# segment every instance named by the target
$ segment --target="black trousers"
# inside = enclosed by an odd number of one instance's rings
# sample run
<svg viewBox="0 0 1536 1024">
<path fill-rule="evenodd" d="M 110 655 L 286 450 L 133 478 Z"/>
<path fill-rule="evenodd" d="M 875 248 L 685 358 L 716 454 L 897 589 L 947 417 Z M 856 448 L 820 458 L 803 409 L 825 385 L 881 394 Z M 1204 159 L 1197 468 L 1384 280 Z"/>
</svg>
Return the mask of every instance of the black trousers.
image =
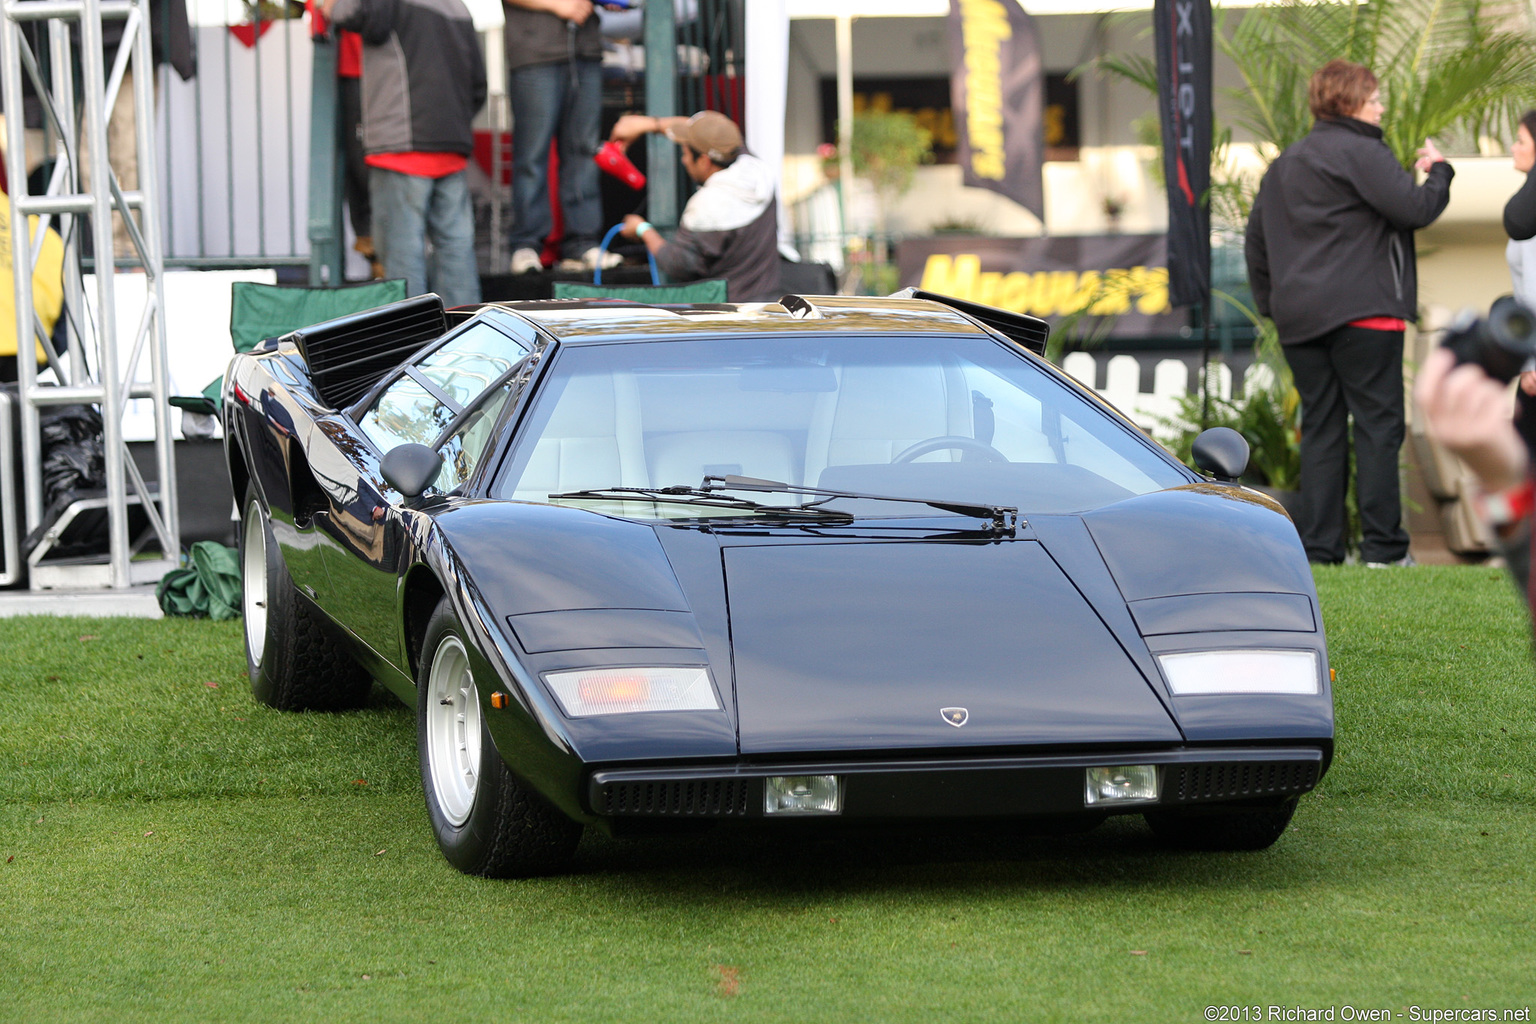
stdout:
<svg viewBox="0 0 1536 1024">
<path fill-rule="evenodd" d="M 1527 395 L 1522 388 L 1516 388 L 1516 416 L 1515 423 L 1517 430 L 1531 453 L 1534 461 L 1536 458 L 1536 396 Z"/>
<path fill-rule="evenodd" d="M 1301 401 L 1300 485 L 1301 493 L 1298 529 L 1310 561 L 1340 563 L 1346 555 L 1346 499 L 1349 470 L 1349 417 L 1353 417 L 1357 504 L 1362 526 L 1361 558 L 1368 562 L 1391 562 L 1408 554 L 1409 537 L 1402 524 L 1398 455 L 1404 439 L 1403 333 L 1345 326 L 1311 341 L 1283 346 Z"/>
<path fill-rule="evenodd" d="M 361 134 L 361 100 L 360 79 L 338 77 L 338 125 L 343 157 L 344 179 L 344 197 L 348 208 L 350 222 L 356 237 L 371 237 L 371 210 L 368 167 L 365 162 Z"/>
</svg>

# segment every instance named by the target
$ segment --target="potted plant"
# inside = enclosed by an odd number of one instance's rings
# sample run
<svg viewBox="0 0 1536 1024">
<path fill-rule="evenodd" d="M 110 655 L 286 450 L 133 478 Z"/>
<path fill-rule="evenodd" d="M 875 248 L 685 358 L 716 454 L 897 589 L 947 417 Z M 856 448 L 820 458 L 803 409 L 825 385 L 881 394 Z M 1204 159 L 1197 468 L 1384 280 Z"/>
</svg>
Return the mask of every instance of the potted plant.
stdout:
<svg viewBox="0 0 1536 1024">
<path fill-rule="evenodd" d="M 889 209 L 911 187 L 916 166 L 932 157 L 932 134 L 920 125 L 912 115 L 903 112 L 867 110 L 854 115 L 850 154 L 855 174 L 869 181 L 877 196 L 877 234 L 874 251 L 875 263 L 882 265 L 889 263 Z"/>
</svg>

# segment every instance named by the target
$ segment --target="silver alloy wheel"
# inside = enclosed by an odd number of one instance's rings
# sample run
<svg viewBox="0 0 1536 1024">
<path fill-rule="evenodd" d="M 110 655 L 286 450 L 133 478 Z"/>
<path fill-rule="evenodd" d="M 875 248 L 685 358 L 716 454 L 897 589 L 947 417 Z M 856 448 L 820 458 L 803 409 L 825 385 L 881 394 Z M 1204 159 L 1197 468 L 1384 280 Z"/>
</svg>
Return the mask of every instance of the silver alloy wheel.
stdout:
<svg viewBox="0 0 1536 1024">
<path fill-rule="evenodd" d="M 481 752 L 480 706 L 466 651 L 458 636 L 447 635 L 434 652 L 428 679 L 425 713 L 428 769 L 437 802 L 447 822 L 456 827 L 461 826 L 469 817 L 476 795 Z"/>
<path fill-rule="evenodd" d="M 259 505 L 252 503 L 247 510 L 244 528 L 244 539 L 242 563 L 242 607 L 247 645 L 252 662 L 259 666 L 263 657 L 267 623 L 267 566 L 266 531 Z"/>
</svg>

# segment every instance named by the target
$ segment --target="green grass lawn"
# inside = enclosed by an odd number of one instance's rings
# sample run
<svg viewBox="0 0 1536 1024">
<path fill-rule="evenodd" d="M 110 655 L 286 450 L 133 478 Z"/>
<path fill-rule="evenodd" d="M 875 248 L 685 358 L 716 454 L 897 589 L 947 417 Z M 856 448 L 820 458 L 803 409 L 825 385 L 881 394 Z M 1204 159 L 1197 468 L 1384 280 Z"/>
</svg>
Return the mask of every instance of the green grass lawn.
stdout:
<svg viewBox="0 0 1536 1024">
<path fill-rule="evenodd" d="M 1258 854 L 1180 854 L 1159 849 L 1138 819 L 1118 819 L 1084 836 L 974 835 L 778 840 L 728 833 L 650 841 L 585 838 L 570 876 L 500 883 L 459 876 L 439 856 L 422 810 L 411 713 L 379 690 L 367 710 L 337 716 L 279 714 L 253 704 L 244 677 L 238 622 L 0 619 L 0 1020 L 9 1021 L 803 1021 L 1202 1021 L 1210 1004 L 1267 1008 L 1385 1008 L 1411 1021 L 1410 1009 L 1517 1008 L 1536 1004 L 1536 684 L 1523 614 L 1507 581 L 1489 568 L 1425 567 L 1381 572 L 1346 567 L 1317 573 L 1337 676 L 1338 759 L 1276 847 Z"/>
</svg>

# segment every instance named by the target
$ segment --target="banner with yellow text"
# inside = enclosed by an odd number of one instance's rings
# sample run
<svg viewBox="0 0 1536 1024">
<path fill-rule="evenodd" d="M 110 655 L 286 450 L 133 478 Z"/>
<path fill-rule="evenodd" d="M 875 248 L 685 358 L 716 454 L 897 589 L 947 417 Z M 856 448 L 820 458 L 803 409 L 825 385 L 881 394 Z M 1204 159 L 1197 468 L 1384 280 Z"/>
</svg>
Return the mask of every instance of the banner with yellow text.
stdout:
<svg viewBox="0 0 1536 1024">
<path fill-rule="evenodd" d="M 1016 0 L 950 0 L 949 37 L 951 60 L 951 99 L 958 139 L 957 153 L 965 185 L 990 189 L 1010 198 L 1044 220 L 1042 165 L 1044 145 L 1043 120 L 1045 81 L 1038 35 L 1033 21 Z"/>
<path fill-rule="evenodd" d="M 902 241 L 896 250 L 900 284 L 1041 317 L 1056 322 L 1074 316 L 1076 336 L 1139 337 L 1182 337 L 1188 335 L 1187 316 L 1169 304 L 1164 235 L 1108 235 L 1020 238 L 941 236 Z"/>
</svg>

